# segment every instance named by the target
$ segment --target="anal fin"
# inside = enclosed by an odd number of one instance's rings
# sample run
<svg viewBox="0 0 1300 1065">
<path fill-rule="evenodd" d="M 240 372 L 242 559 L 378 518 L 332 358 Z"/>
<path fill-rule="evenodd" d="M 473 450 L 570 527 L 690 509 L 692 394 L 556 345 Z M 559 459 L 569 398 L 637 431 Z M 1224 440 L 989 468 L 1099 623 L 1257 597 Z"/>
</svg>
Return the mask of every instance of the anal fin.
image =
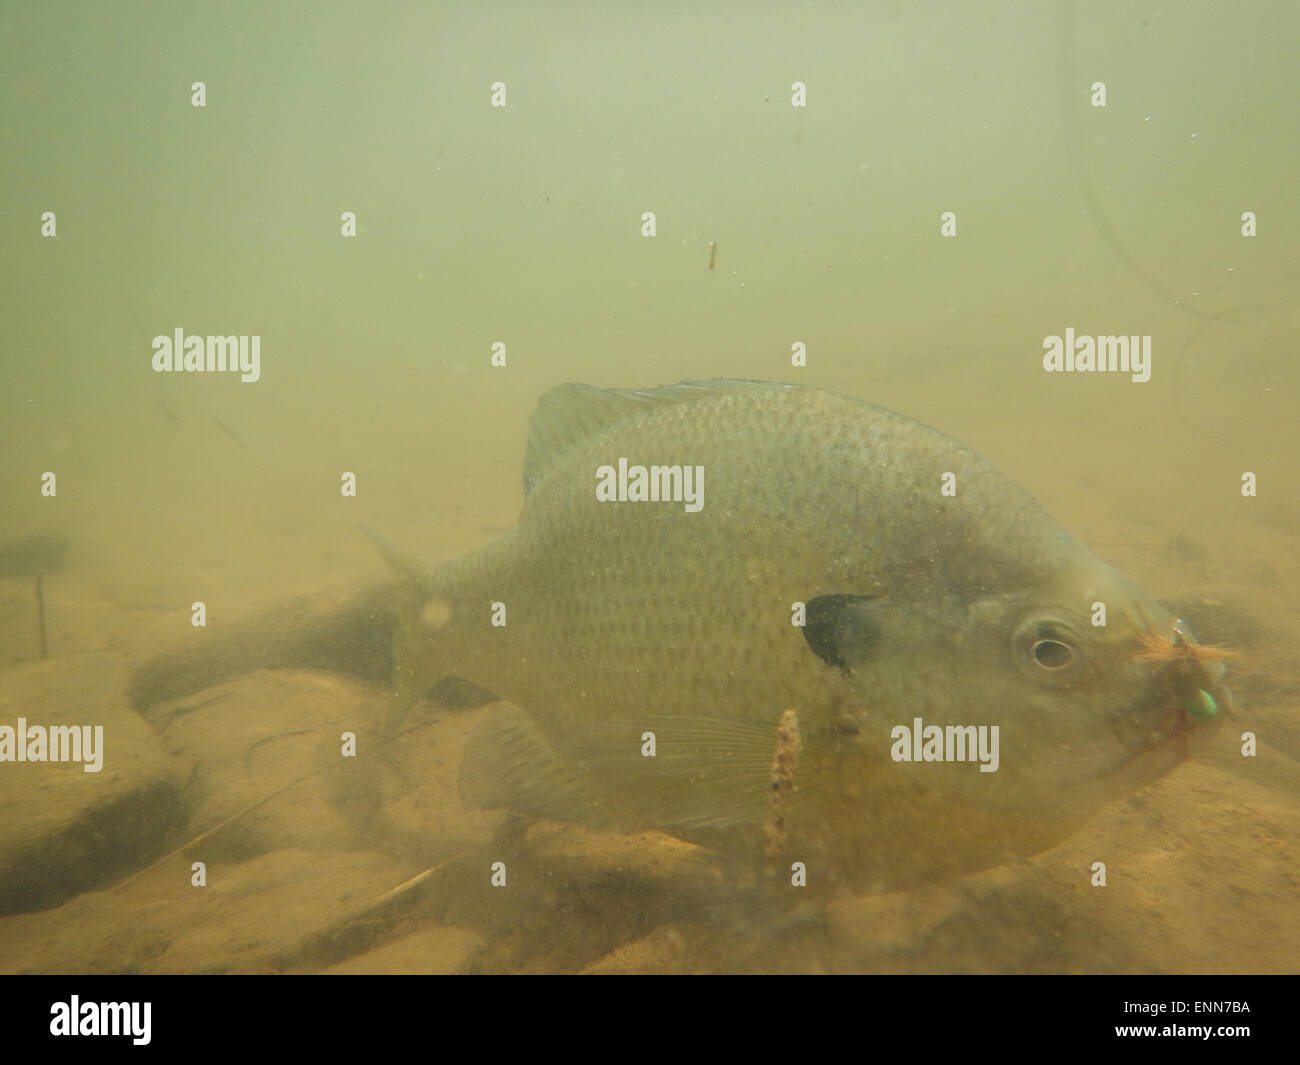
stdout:
<svg viewBox="0 0 1300 1065">
<path fill-rule="evenodd" d="M 470 736 L 460 774 L 460 795 L 466 806 L 482 809 L 503 807 L 526 814 L 553 819 L 597 824 L 608 820 L 603 799 L 560 760 L 544 735 L 527 715 L 513 704 L 500 702 L 488 709 Z"/>
</svg>

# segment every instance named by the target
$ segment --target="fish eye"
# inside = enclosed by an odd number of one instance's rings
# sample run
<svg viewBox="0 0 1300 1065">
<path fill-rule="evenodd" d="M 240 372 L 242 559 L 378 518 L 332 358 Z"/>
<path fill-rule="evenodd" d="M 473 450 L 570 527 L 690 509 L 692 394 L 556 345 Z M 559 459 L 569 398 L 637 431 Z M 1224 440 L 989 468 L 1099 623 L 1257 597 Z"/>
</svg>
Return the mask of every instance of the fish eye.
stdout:
<svg viewBox="0 0 1300 1065">
<path fill-rule="evenodd" d="M 1060 669 L 1068 666 L 1073 659 L 1073 652 L 1068 645 L 1057 640 L 1049 639 L 1041 639 L 1034 643 L 1032 650 L 1032 654 L 1037 663 L 1047 669 Z"/>
<path fill-rule="evenodd" d="M 1012 650 L 1018 666 L 1028 675 L 1040 680 L 1056 680 L 1073 675 L 1083 660 L 1082 643 L 1071 624 L 1058 616 L 1035 611 L 1023 619 L 1017 627 L 1012 640 Z"/>
</svg>

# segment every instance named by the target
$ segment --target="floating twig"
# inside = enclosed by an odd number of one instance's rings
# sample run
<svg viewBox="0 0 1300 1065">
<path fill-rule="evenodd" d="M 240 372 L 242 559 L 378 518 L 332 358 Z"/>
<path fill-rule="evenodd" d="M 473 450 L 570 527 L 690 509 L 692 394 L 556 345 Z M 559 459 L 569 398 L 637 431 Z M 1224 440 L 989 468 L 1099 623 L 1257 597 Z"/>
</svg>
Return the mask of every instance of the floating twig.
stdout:
<svg viewBox="0 0 1300 1065">
<path fill-rule="evenodd" d="M 797 712 L 793 709 L 787 709 L 782 714 L 777 727 L 777 744 L 771 768 L 769 810 L 764 825 L 764 853 L 766 869 L 769 876 L 775 873 L 776 865 L 787 840 L 787 819 L 795 788 L 795 774 L 801 743 Z"/>
<path fill-rule="evenodd" d="M 213 422 L 245 450 L 249 450 L 247 443 L 228 426 L 215 415 L 210 413 L 210 416 Z"/>
</svg>

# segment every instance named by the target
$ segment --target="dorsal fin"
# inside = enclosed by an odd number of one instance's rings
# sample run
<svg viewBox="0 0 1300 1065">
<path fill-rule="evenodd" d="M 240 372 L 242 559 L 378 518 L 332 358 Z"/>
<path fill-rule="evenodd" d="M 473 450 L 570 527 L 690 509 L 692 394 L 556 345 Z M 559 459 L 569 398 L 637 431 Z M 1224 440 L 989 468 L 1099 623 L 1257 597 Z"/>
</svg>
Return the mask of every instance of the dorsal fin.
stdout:
<svg viewBox="0 0 1300 1065">
<path fill-rule="evenodd" d="M 362 524 L 360 528 L 374 544 L 398 581 L 401 588 L 421 588 L 425 583 L 426 569 L 411 557 L 399 551 L 384 536 Z"/>
<path fill-rule="evenodd" d="M 567 384 L 556 387 L 542 396 L 531 418 L 523 468 L 525 496 L 529 494 L 572 447 L 616 423 L 659 408 L 746 390 L 785 390 L 801 386 L 758 381 L 715 379 L 706 381 L 694 381 L 647 389 L 605 389 L 583 384 Z"/>
</svg>

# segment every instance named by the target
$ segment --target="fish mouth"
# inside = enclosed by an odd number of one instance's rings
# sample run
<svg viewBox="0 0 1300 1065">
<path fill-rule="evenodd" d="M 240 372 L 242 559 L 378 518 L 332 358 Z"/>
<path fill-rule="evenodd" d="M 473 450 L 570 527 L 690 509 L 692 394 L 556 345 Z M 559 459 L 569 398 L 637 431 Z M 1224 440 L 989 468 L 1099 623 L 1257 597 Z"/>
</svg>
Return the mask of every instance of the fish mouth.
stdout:
<svg viewBox="0 0 1300 1065">
<path fill-rule="evenodd" d="M 1121 770 L 1156 751 L 1171 750 L 1175 756 L 1173 764 L 1178 764 L 1206 746 L 1206 742 L 1220 729 L 1226 705 L 1230 705 L 1231 695 L 1227 688 L 1219 685 L 1212 692 L 1200 688 L 1193 698 L 1163 703 L 1157 723 L 1138 739 L 1128 759 L 1120 765 Z M 1206 717 L 1210 704 L 1215 707 L 1214 714 Z"/>
<path fill-rule="evenodd" d="M 1223 682 L 1228 670 L 1223 660 L 1237 656 L 1235 652 L 1198 643 L 1183 619 L 1175 619 L 1168 634 L 1157 631 L 1139 637 L 1141 649 L 1133 658 L 1152 665 L 1151 682 L 1157 686 L 1155 697 L 1144 701 L 1156 723 L 1135 739 L 1132 753 L 1119 768 L 1123 770 L 1157 752 L 1172 751 L 1174 758 L 1169 768 L 1186 760 L 1195 749 L 1201 749 L 1227 718 L 1235 717 L 1231 689 Z"/>
</svg>

